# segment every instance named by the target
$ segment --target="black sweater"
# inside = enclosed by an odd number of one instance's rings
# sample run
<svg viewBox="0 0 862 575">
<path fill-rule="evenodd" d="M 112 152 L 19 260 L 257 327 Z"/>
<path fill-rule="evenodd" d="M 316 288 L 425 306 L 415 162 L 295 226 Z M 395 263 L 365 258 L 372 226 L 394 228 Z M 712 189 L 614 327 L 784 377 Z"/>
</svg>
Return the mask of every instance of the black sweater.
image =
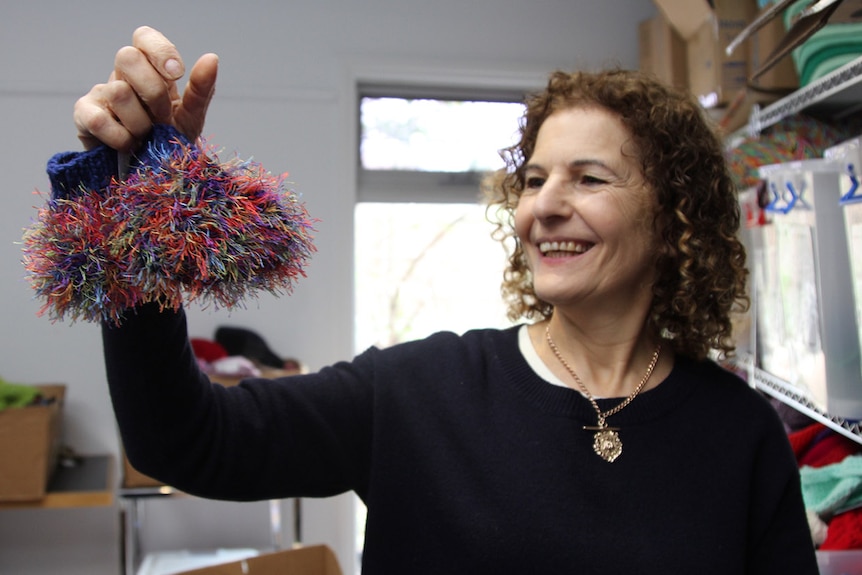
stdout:
<svg viewBox="0 0 862 575">
<path fill-rule="evenodd" d="M 364 574 L 543 573 L 630 574 L 817 574 L 817 569 L 801 498 L 797 468 L 780 421 L 770 405 L 741 380 L 710 362 L 695 362 L 678 357 L 670 377 L 608 420 L 619 428 L 625 451 L 615 463 L 604 462 L 592 450 L 592 434 L 581 427 L 595 424 L 595 413 L 586 399 L 576 391 L 547 383 L 533 372 L 518 349 L 517 329 L 472 331 L 462 336 L 446 333 L 384 350 L 373 349 L 317 373 L 276 380 L 250 380 L 230 389 L 212 384 L 199 372 L 190 347 L 183 313 L 160 312 L 152 306 L 141 309 L 120 327 L 103 327 L 107 374 L 128 458 L 142 471 L 190 493 L 207 497 L 242 500 L 331 495 L 354 489 L 368 506 Z M 604 409 L 619 400 L 600 401 Z"/>
</svg>

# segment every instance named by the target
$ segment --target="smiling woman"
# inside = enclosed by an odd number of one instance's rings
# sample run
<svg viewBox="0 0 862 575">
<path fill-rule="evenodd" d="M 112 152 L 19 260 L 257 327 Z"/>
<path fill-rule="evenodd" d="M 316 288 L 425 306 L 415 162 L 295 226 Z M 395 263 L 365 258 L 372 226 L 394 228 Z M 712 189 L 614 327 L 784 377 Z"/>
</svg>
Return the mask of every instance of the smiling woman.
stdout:
<svg viewBox="0 0 862 575">
<path fill-rule="evenodd" d="M 595 74 L 557 72 L 550 77 L 547 90 L 528 99 L 521 141 L 507 151 L 508 170 L 497 174 L 493 201 L 514 213 L 522 197 L 532 192 L 526 180 L 540 141 L 538 136 L 549 117 L 559 124 L 561 112 L 592 110 L 600 117 L 603 111 L 611 116 L 605 128 L 617 135 L 616 164 L 607 164 L 611 171 L 598 175 L 584 170 L 582 186 L 602 187 L 595 179 L 631 187 L 635 195 L 640 185 L 652 191 L 655 211 L 634 202 L 618 211 L 633 210 L 632 223 L 642 218 L 659 233 L 653 254 L 655 271 L 652 306 L 647 319 L 650 330 L 663 334 L 676 352 L 703 359 L 713 350 L 730 354 L 734 350 L 730 312 L 747 307 L 745 251 L 737 236 L 740 220 L 736 191 L 728 172 L 722 143 L 698 102 L 640 75 L 618 69 Z M 510 258 L 504 290 L 511 316 L 548 319 L 554 307 L 536 295 L 525 243 L 519 242 Z M 569 159 L 578 164 L 608 163 L 600 158 Z M 685 134 L 685 145 L 680 145 L 680 134 Z M 588 122 L 576 129 L 591 129 Z M 540 177 L 530 187 L 544 182 Z"/>
<path fill-rule="evenodd" d="M 538 298 L 554 306 L 557 314 L 583 315 L 584 310 L 597 306 L 626 307 L 635 325 L 642 325 L 650 310 L 654 274 L 655 233 L 652 226 L 655 212 L 655 193 L 644 184 L 637 156 L 622 154 L 630 139 L 625 128 L 615 114 L 598 107 L 563 109 L 550 115 L 539 130 L 534 151 L 525 170 L 525 186 L 515 212 L 515 230 L 532 274 L 533 290 Z"/>
</svg>

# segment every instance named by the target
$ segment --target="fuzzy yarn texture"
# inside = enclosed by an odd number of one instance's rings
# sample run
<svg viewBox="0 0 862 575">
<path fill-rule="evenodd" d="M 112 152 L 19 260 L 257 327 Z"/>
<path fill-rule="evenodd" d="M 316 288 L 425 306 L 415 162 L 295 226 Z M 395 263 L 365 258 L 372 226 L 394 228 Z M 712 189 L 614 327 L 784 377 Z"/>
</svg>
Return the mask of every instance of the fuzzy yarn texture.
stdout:
<svg viewBox="0 0 862 575">
<path fill-rule="evenodd" d="M 764 165 L 822 157 L 826 149 L 859 134 L 860 122 L 856 119 L 849 120 L 841 124 L 832 124 L 801 114 L 794 114 L 765 129 L 762 134 L 746 137 L 735 147 L 727 151 L 728 168 L 733 181 L 740 190 L 756 186 L 761 179 L 758 174 L 758 168 Z"/>
<path fill-rule="evenodd" d="M 147 302 L 156 302 L 163 308 L 177 309 L 185 301 L 232 309 L 262 292 L 282 295 L 291 293 L 295 280 L 305 276 L 304 268 L 313 252 L 314 223 L 299 198 L 285 187 L 285 175 L 272 175 L 256 162 L 235 157 L 223 162 L 212 147 L 175 140 L 166 145 L 151 141 L 141 156 L 147 158 L 124 180 L 113 178 L 105 189 L 54 190 L 36 220 L 23 234 L 23 262 L 36 297 L 44 301 L 39 315 L 47 314 L 53 320 L 107 321 L 119 324 L 127 311 Z"/>
</svg>

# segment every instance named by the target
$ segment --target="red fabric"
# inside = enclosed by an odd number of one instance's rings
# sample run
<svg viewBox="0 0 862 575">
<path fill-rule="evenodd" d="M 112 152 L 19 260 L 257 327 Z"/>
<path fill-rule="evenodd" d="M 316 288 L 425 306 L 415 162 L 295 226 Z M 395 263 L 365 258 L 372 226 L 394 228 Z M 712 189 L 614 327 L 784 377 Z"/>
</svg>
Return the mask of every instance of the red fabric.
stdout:
<svg viewBox="0 0 862 575">
<path fill-rule="evenodd" d="M 814 423 L 798 431 L 789 434 L 788 436 L 799 466 L 821 467 L 843 461 L 846 456 L 862 452 L 862 445 L 828 428 L 820 423 Z M 854 509 L 835 516 L 829 520 L 826 538 L 818 548 L 822 550 L 839 550 L 862 549 L 862 509 Z"/>
<path fill-rule="evenodd" d="M 823 424 L 818 422 L 787 435 L 799 466 L 820 467 L 842 461 L 846 456 L 862 452 L 862 446 L 849 438 L 829 429 Z"/>
<path fill-rule="evenodd" d="M 199 339 L 191 339 L 190 341 L 195 355 L 197 358 L 211 363 L 217 360 L 228 356 L 228 354 L 224 347 L 220 344 L 209 340 Z"/>
<path fill-rule="evenodd" d="M 794 453 L 798 462 L 817 436 L 826 429 L 825 425 L 818 423 L 814 423 L 806 427 L 788 435 L 789 440 Z"/>
<path fill-rule="evenodd" d="M 845 457 L 859 452 L 862 447 L 854 441 L 834 431 L 827 431 L 821 439 L 815 441 L 802 456 L 799 460 L 799 466 L 807 465 L 813 467 L 821 467 L 843 461 Z"/>
<path fill-rule="evenodd" d="M 819 548 L 822 550 L 839 550 L 862 549 L 862 509 L 855 509 L 840 514 L 833 517 L 829 523 L 826 538 Z"/>
</svg>

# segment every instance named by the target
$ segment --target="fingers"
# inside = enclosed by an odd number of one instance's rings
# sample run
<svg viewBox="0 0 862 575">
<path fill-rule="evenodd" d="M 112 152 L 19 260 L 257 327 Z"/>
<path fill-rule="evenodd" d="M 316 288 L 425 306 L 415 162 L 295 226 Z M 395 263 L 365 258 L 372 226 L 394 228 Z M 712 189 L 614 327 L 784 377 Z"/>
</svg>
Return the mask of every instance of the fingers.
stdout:
<svg viewBox="0 0 862 575">
<path fill-rule="evenodd" d="M 172 91 L 173 81 L 166 81 L 159 71 L 154 68 L 145 54 L 136 48 L 128 46 L 118 50 L 115 59 L 115 64 L 113 77 L 117 80 L 125 81 L 132 89 L 142 103 L 149 111 L 155 122 L 167 122 L 171 119 L 172 107 Z"/>
<path fill-rule="evenodd" d="M 135 147 L 136 143 L 146 137 L 153 124 L 148 113 L 129 84 L 121 80 L 115 80 L 94 86 L 89 93 L 78 100 L 75 105 L 73 117 L 78 132 L 78 136 L 86 149 L 94 147 L 100 142 L 118 150 L 129 151 Z"/>
<path fill-rule="evenodd" d="M 177 49 L 165 36 L 156 30 L 147 26 L 141 26 L 134 31 L 132 45 L 120 49 L 116 55 L 112 78 L 126 81 L 132 88 L 147 109 L 155 122 L 170 123 L 172 116 L 172 108 L 178 99 L 176 81 L 184 74 L 184 65 Z"/>
<path fill-rule="evenodd" d="M 190 139 L 196 139 L 202 132 L 209 104 L 214 94 L 218 68 L 218 57 L 214 54 L 205 54 L 195 63 L 189 75 L 189 81 L 184 91 L 181 102 L 174 110 L 174 121 L 177 128 Z"/>
<path fill-rule="evenodd" d="M 185 71 L 183 62 L 177 49 L 163 34 L 148 26 L 141 26 L 133 32 L 133 47 L 145 54 L 151 65 L 166 81 L 175 81 L 182 77 Z"/>
<path fill-rule="evenodd" d="M 131 151 L 137 143 L 146 137 L 154 122 L 174 125 L 191 140 L 197 138 L 202 132 L 209 104 L 213 96 L 218 68 L 218 57 L 214 54 L 207 54 L 201 57 L 192 68 L 187 86 L 181 97 L 178 91 L 177 82 L 185 71 L 183 62 L 175 46 L 164 35 L 152 28 L 143 25 L 134 31 L 132 45 L 120 49 L 115 56 L 114 69 L 107 83 L 97 85 L 75 103 L 74 118 L 80 140 L 88 150 L 101 142 L 118 150 Z"/>
</svg>

